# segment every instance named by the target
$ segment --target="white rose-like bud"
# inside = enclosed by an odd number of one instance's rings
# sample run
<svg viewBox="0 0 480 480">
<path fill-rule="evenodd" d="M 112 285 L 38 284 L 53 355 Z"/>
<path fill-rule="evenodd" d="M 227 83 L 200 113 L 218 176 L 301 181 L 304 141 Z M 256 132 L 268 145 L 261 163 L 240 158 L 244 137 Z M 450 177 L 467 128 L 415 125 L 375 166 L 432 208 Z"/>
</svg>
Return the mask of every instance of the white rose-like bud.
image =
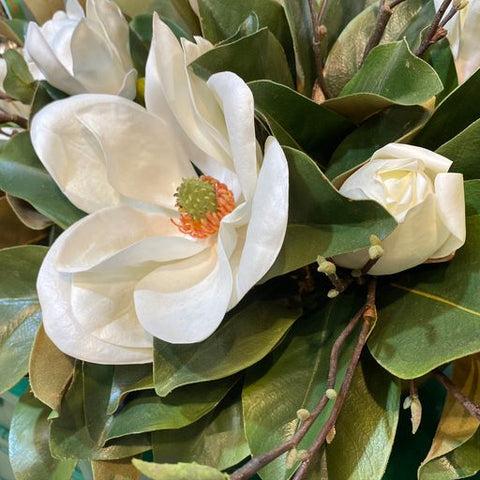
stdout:
<svg viewBox="0 0 480 480">
<path fill-rule="evenodd" d="M 399 224 L 390 235 L 382 241 L 384 253 L 368 273 L 376 275 L 393 274 L 421 264 L 428 260 L 439 260 L 450 255 L 465 243 L 465 205 L 463 183 L 463 175 L 456 173 L 447 173 L 452 163 L 447 158 L 420 147 L 410 145 L 391 143 L 377 151 L 368 162 L 351 175 L 340 188 L 342 195 L 355 200 L 374 200 L 383 206 Z M 336 264 L 347 268 L 356 269 L 363 267 L 369 259 L 368 249 L 341 255 L 334 258 Z"/>
<path fill-rule="evenodd" d="M 131 99 L 136 96 L 136 72 L 133 67 L 129 49 L 129 32 L 128 25 L 119 8 L 112 0 L 87 0 L 86 15 L 77 0 L 66 0 L 66 11 L 57 11 L 52 18 L 40 27 L 34 22 L 29 22 L 25 42 L 25 51 L 27 58 L 34 62 L 50 84 L 71 95 L 85 93 L 104 93 L 118 95 Z"/>
</svg>

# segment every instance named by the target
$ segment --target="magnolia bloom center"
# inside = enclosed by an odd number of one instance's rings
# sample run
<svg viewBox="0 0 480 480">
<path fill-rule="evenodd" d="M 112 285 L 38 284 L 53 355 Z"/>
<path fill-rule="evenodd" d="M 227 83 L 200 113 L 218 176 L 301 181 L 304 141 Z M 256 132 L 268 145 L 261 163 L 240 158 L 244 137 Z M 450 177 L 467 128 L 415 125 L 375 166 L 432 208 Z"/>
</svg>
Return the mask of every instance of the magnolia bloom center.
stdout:
<svg viewBox="0 0 480 480">
<path fill-rule="evenodd" d="M 176 205 L 180 213 L 180 218 L 178 222 L 172 219 L 172 221 L 182 233 L 187 234 L 195 238 L 206 238 L 216 233 L 219 229 L 221 220 L 235 208 L 235 203 L 234 196 L 230 189 L 224 184 L 212 177 L 204 175 L 198 178 L 184 179 L 182 183 L 177 189 L 175 196 L 177 200 Z"/>
</svg>

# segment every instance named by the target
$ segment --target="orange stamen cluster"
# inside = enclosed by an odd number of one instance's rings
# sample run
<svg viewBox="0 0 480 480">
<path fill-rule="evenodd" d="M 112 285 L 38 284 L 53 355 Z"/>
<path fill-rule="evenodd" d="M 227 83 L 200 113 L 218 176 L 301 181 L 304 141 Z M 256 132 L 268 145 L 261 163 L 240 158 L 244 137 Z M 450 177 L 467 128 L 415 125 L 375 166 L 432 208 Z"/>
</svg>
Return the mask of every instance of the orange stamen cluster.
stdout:
<svg viewBox="0 0 480 480">
<path fill-rule="evenodd" d="M 178 222 L 172 219 L 172 221 L 182 233 L 187 234 L 195 238 L 204 239 L 216 233 L 219 229 L 221 220 L 235 208 L 235 202 L 233 194 L 226 185 L 222 183 L 210 176 L 203 175 L 198 179 L 212 185 L 215 189 L 215 198 L 217 206 L 216 210 L 206 212 L 202 218 L 196 218 L 177 203 L 176 206 L 181 214 Z"/>
</svg>

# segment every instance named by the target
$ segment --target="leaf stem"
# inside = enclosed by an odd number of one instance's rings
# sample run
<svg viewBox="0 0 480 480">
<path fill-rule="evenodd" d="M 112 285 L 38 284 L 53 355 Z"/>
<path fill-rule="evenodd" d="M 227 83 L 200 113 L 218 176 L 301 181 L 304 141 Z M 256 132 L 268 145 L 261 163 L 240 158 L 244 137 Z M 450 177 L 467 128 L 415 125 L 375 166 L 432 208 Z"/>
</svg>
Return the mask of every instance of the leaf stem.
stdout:
<svg viewBox="0 0 480 480">
<path fill-rule="evenodd" d="M 25 118 L 15 114 L 11 114 L 1 109 L 0 110 L 0 123 L 14 123 L 21 127 L 22 128 L 27 129 L 28 127 L 28 120 Z"/>
<path fill-rule="evenodd" d="M 363 319 L 363 325 L 351 360 L 347 368 L 346 376 L 329 419 L 321 431 L 317 440 L 308 452 L 309 457 L 302 464 L 300 468 L 308 461 L 308 465 L 311 457 L 321 445 L 334 424 L 337 418 L 350 385 L 356 365 L 372 327 L 373 322 L 376 317 L 375 308 L 376 279 L 372 278 L 369 284 L 366 302 L 352 318 L 336 340 L 331 350 L 329 371 L 326 390 L 313 410 L 291 439 L 268 452 L 252 459 L 230 475 L 230 480 L 246 480 L 284 453 L 296 448 L 323 411 L 331 397 L 326 393 L 330 390 L 334 389 L 337 377 L 339 356 L 342 347 L 348 337 L 353 331 L 361 319 Z M 322 442 L 317 447 L 318 439 Z"/>
<path fill-rule="evenodd" d="M 376 290 L 376 278 L 370 281 L 367 300 L 362 313 L 363 324 L 351 359 L 348 365 L 345 377 L 330 416 L 312 445 L 307 451 L 306 458 L 302 463 L 292 479 L 293 480 L 300 480 L 304 478 L 310 468 L 311 462 L 315 455 L 326 441 L 327 437 L 334 427 L 344 403 L 362 352 L 376 318 L 375 296 Z"/>
<path fill-rule="evenodd" d="M 323 73 L 323 57 L 321 47 L 321 43 L 325 36 L 327 31 L 325 26 L 321 23 L 325 14 L 328 0 L 323 0 L 322 6 L 318 15 L 315 12 L 314 0 L 308 0 L 308 2 L 313 29 L 313 36 L 312 43 L 317 73 L 317 83 L 322 92 L 325 99 L 327 99 L 331 97 L 327 87 Z"/>
<path fill-rule="evenodd" d="M 480 406 L 476 404 L 465 395 L 463 393 L 458 386 L 453 383 L 448 376 L 443 373 L 440 369 L 436 369 L 432 372 L 442 384 L 448 392 L 450 392 L 463 406 L 473 417 L 480 421 Z"/>
<path fill-rule="evenodd" d="M 423 55 L 429 47 L 446 36 L 447 32 L 440 23 L 445 13 L 452 1 L 453 0 L 444 0 L 435 15 L 429 30 L 426 36 L 418 48 L 415 50 L 414 54 L 419 57 Z"/>
</svg>

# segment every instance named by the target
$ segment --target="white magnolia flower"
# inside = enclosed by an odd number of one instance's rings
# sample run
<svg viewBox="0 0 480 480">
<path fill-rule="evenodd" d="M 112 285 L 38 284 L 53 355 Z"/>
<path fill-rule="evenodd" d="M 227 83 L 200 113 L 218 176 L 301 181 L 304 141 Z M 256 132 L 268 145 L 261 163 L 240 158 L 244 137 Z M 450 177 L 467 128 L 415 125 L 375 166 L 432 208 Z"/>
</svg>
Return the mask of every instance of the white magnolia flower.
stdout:
<svg viewBox="0 0 480 480">
<path fill-rule="evenodd" d="M 99 363 L 141 363 L 152 361 L 152 336 L 174 343 L 192 343 L 205 339 L 217 328 L 224 316 L 271 267 L 281 247 L 286 229 L 288 204 L 288 171 L 285 157 L 277 141 L 269 137 L 259 169 L 259 153 L 254 130 L 254 106 L 251 91 L 239 77 L 229 72 L 216 73 L 206 83 L 188 73 L 185 60 L 205 48 L 185 41 L 182 48 L 166 25 L 155 18 L 153 40 L 146 71 L 146 110 L 134 103 L 119 97 L 107 95 L 79 95 L 47 105 L 33 118 L 31 136 L 36 152 L 62 190 L 73 203 L 90 214 L 62 234 L 49 251 L 39 273 L 38 290 L 46 333 L 61 350 L 77 358 Z M 191 161 L 209 178 L 199 179 Z"/>
<path fill-rule="evenodd" d="M 399 224 L 394 230 L 381 244 L 384 250 L 384 254 L 369 272 L 376 275 L 394 274 L 428 261 L 443 261 L 465 243 L 465 205 L 463 183 L 463 175 L 456 173 L 447 173 L 452 163 L 447 158 L 420 147 L 409 145 L 391 143 L 374 153 L 370 161 L 361 167 L 346 180 L 340 189 L 340 193 L 349 198 L 357 200 L 369 199 L 378 202 L 392 215 Z M 362 251 L 336 256 L 335 261 L 338 265 L 354 269 L 362 268 L 368 260 L 368 252 Z"/>
<path fill-rule="evenodd" d="M 445 27 L 448 31 L 447 37 L 449 40 L 456 67 L 459 83 L 462 83 L 470 77 L 480 66 L 480 51 L 479 47 L 480 41 L 480 0 L 469 0 L 468 4 L 463 8 L 447 23 Z M 441 5 L 444 0 L 434 0 L 436 11 Z"/>
<path fill-rule="evenodd" d="M 129 47 L 129 32 L 128 25 L 121 12 L 113 0 L 86 0 L 86 15 L 77 0 L 66 0 L 66 11 L 57 11 L 52 18 L 40 27 L 34 22 L 29 22 L 25 42 L 26 56 L 35 63 L 48 82 L 57 88 L 71 95 L 83 93 L 105 93 L 119 95 L 131 99 L 136 96 L 136 72 L 133 68 Z"/>
</svg>

